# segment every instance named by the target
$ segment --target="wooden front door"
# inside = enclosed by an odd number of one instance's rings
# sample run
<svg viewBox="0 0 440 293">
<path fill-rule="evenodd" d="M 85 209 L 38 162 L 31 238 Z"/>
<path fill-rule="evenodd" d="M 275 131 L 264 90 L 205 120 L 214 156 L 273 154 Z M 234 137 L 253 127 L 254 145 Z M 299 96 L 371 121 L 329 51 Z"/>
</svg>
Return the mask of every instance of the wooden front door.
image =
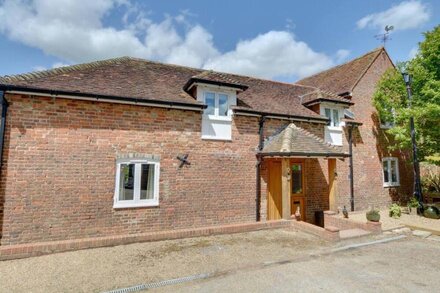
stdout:
<svg viewBox="0 0 440 293">
<path fill-rule="evenodd" d="M 282 176 L 281 163 L 280 161 L 269 161 L 268 166 L 268 189 L 267 212 L 267 220 L 276 220 L 282 218 L 282 189 L 281 185 L 282 181 L 281 176 Z"/>
<path fill-rule="evenodd" d="M 291 195 L 291 214 L 295 214 L 298 206 L 301 214 L 301 220 L 304 221 L 306 220 L 306 210 L 305 187 L 305 179 L 304 160 L 291 160 L 291 167 L 290 171 L 291 177 L 291 185 L 290 189 Z"/>
</svg>

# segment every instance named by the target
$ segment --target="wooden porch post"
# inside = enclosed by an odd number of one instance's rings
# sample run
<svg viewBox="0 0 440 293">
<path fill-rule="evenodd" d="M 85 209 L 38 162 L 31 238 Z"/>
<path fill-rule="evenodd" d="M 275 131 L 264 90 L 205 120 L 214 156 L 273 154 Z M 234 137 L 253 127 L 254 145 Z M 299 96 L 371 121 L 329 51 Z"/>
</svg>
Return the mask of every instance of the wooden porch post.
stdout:
<svg viewBox="0 0 440 293">
<path fill-rule="evenodd" d="M 336 211 L 337 207 L 336 206 L 336 198 L 337 186 L 336 163 L 336 159 L 328 159 L 328 163 L 329 181 L 329 209 L 332 211 Z"/>
<path fill-rule="evenodd" d="M 291 210 L 290 189 L 290 160 L 287 158 L 283 158 L 282 161 L 282 218 L 285 219 L 290 219 L 291 215 Z"/>
</svg>

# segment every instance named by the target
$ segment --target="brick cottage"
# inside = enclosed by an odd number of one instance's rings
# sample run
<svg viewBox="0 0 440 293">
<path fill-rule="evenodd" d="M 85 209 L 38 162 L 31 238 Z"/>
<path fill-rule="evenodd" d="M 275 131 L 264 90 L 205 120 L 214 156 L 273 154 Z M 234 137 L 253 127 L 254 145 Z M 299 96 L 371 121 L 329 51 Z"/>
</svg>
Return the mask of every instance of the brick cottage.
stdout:
<svg viewBox="0 0 440 293">
<path fill-rule="evenodd" d="M 372 96 L 377 82 L 386 69 L 393 66 L 385 49 L 379 48 L 347 63 L 291 84 L 147 61 L 140 59 L 125 57 L 0 78 L 2 105 L 2 150 L 0 192 L 0 248 L 55 243 L 67 245 L 65 241 L 91 241 L 105 238 L 105 245 L 116 244 L 118 237 L 154 232 L 179 231 L 185 229 L 288 218 L 299 209 L 304 221 L 322 225 L 322 210 L 336 210 L 344 206 L 358 210 L 372 206 L 384 206 L 397 199 L 403 199 L 411 193 L 412 173 L 406 153 L 386 149 L 391 140 L 383 131 L 392 124 L 379 120 L 372 104 Z M 78 244 L 74 249 L 89 246 Z"/>
</svg>

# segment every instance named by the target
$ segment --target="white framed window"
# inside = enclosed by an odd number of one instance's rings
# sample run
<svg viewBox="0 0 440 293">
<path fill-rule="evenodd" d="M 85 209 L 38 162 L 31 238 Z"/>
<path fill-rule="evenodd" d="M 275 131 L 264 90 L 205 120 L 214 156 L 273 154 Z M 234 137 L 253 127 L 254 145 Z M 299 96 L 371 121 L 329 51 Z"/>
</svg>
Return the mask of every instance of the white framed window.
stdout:
<svg viewBox="0 0 440 293">
<path fill-rule="evenodd" d="M 330 125 L 328 126 L 335 127 L 340 127 L 340 116 L 339 111 L 338 109 L 324 108 L 324 112 L 326 117 L 329 119 L 330 119 Z"/>
<path fill-rule="evenodd" d="M 206 91 L 204 94 L 204 102 L 207 106 L 204 112 L 204 116 L 205 115 L 212 119 L 221 119 L 223 118 L 230 119 L 229 102 L 229 98 L 228 94 L 216 92 L 212 92 Z"/>
<path fill-rule="evenodd" d="M 398 163 L 398 159 L 394 157 L 387 157 L 382 159 L 383 169 L 383 186 L 386 187 L 400 186 L 399 170 Z"/>
<path fill-rule="evenodd" d="M 116 179 L 115 181 L 114 208 L 121 208 L 140 207 L 157 206 L 159 203 L 159 186 L 160 164 L 158 160 L 148 159 L 118 159 L 116 163 Z"/>
<path fill-rule="evenodd" d="M 320 114 L 328 118 L 330 122 L 325 127 L 325 141 L 333 145 L 342 146 L 343 144 L 343 128 L 342 130 L 343 122 L 340 120 L 343 118 L 344 108 L 333 105 L 326 103 L 322 103 L 320 109 Z"/>
</svg>

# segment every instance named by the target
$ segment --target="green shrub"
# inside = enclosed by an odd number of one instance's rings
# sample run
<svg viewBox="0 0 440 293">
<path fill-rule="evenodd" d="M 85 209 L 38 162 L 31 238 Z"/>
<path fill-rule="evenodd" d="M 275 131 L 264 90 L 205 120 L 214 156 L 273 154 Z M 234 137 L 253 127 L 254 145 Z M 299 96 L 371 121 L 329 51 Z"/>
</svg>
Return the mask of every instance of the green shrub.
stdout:
<svg viewBox="0 0 440 293">
<path fill-rule="evenodd" d="M 417 199 L 418 198 L 412 197 L 410 201 L 408 202 L 408 206 L 411 208 L 417 208 L 419 207 L 419 203 Z"/>
<path fill-rule="evenodd" d="M 389 209 L 389 216 L 395 218 L 399 218 L 401 215 L 401 207 L 397 204 L 395 203 L 391 205 Z"/>
<path fill-rule="evenodd" d="M 424 162 L 424 163 L 421 164 L 421 181 L 423 192 L 434 193 L 440 193 L 440 167 L 432 164 L 428 164 Z"/>
</svg>

